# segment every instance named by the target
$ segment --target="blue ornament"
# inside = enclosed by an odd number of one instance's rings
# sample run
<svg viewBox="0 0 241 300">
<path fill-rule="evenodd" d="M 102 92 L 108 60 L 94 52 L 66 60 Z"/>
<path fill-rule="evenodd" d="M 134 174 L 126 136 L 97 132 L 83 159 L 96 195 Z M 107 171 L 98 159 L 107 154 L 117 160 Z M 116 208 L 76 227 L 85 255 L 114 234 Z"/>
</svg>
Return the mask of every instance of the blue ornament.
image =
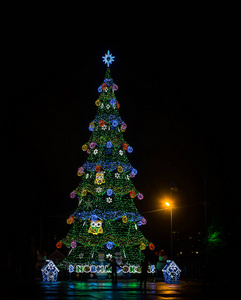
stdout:
<svg viewBox="0 0 241 300">
<path fill-rule="evenodd" d="M 101 93 L 102 91 L 102 86 L 99 86 L 98 88 L 98 92 Z"/>
<path fill-rule="evenodd" d="M 111 98 L 110 101 L 110 103 L 112 106 L 116 104 L 116 100 L 113 98 Z"/>
<path fill-rule="evenodd" d="M 89 126 L 89 131 L 94 131 L 94 127 Z"/>
<path fill-rule="evenodd" d="M 106 246 L 108 250 L 109 248 L 109 250 L 113 248 L 114 244 L 115 243 L 109 242 L 107 242 Z"/>
<path fill-rule="evenodd" d="M 107 149 L 108 148 L 111 148 L 113 146 L 111 142 L 112 141 L 108 141 L 106 144 Z"/>
<path fill-rule="evenodd" d="M 91 221 L 96 222 L 98 217 L 96 215 L 92 215 L 91 217 Z"/>
<path fill-rule="evenodd" d="M 107 195 L 110 196 L 114 193 L 113 192 L 112 189 L 108 189 L 107 191 Z"/>
<path fill-rule="evenodd" d="M 133 152 L 133 148 L 130 146 L 128 146 L 127 151 L 128 153 L 132 153 Z"/>
<path fill-rule="evenodd" d="M 104 63 L 108 65 L 106 66 L 109 67 L 110 63 L 111 65 L 114 60 L 115 56 L 112 56 L 112 55 L 108 49 L 107 54 L 104 55 L 106 56 L 102 56 L 103 60 Z"/>
<path fill-rule="evenodd" d="M 137 174 L 137 170 L 133 168 L 131 171 L 132 174 L 135 175 Z"/>
<path fill-rule="evenodd" d="M 112 122 L 112 126 L 115 127 L 119 126 L 118 125 L 118 121 L 117 120 L 113 120 Z"/>
</svg>

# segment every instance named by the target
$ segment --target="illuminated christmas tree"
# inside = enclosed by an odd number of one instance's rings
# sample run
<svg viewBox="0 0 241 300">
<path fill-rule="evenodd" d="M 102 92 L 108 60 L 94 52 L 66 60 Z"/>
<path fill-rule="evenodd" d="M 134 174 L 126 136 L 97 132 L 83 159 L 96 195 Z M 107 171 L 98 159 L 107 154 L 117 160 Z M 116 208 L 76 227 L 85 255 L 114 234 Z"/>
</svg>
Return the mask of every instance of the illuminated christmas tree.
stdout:
<svg viewBox="0 0 241 300">
<path fill-rule="evenodd" d="M 135 187 L 132 180 L 137 174 L 137 170 L 130 163 L 128 157 L 134 150 L 123 137 L 128 125 L 121 119 L 119 112 L 120 105 L 115 95 L 118 88 L 111 77 L 109 65 L 113 62 L 115 57 L 108 52 L 102 59 L 107 65 L 107 70 L 103 83 L 98 87 L 99 96 L 95 103 L 98 108 L 96 117 L 90 122 L 89 127 L 91 134 L 89 141 L 82 146 L 82 150 L 87 153 L 88 157 L 85 163 L 79 167 L 77 174 L 80 178 L 80 183 L 76 189 L 70 193 L 70 198 L 78 199 L 78 206 L 74 213 L 67 219 L 67 223 L 72 227 L 66 237 L 57 243 L 58 248 L 62 247 L 62 243 L 70 249 L 69 254 L 60 266 L 66 268 L 71 272 L 105 272 L 110 259 L 119 257 L 117 263 L 122 262 L 123 272 L 135 273 L 140 271 L 139 266 L 144 256 L 143 251 L 148 247 L 154 251 L 154 246 L 145 238 L 139 228 L 146 223 L 146 219 L 138 213 L 134 200 L 142 200 L 144 196 Z"/>
</svg>

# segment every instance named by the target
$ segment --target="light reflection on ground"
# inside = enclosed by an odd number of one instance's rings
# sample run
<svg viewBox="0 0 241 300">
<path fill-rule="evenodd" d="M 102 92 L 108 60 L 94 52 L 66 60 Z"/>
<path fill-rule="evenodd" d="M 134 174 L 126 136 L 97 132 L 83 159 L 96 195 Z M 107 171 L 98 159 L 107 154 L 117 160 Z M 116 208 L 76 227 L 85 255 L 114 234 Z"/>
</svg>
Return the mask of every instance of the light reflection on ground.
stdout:
<svg viewBox="0 0 241 300">
<path fill-rule="evenodd" d="M 166 299 L 170 300 L 189 299 L 202 299 L 202 287 L 200 281 L 182 281 L 178 284 L 167 284 L 163 282 L 148 282 L 146 292 L 139 289 L 139 282 L 118 282 L 115 286 L 110 282 L 103 283 L 103 282 L 96 283 L 96 282 L 91 283 L 85 282 L 66 282 L 39 282 L 42 292 L 42 299 L 79 299 L 77 298 L 86 299 L 106 300 L 113 299 L 117 300 L 140 299 Z"/>
</svg>

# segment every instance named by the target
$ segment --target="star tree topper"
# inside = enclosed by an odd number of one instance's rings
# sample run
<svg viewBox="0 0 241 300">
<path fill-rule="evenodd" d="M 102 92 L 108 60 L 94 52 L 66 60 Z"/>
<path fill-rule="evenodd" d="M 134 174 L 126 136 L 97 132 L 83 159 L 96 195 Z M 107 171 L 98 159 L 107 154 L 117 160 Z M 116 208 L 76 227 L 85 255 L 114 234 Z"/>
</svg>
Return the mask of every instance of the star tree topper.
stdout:
<svg viewBox="0 0 241 300">
<path fill-rule="evenodd" d="M 103 60 L 104 63 L 108 65 L 106 66 L 109 67 L 110 63 L 111 65 L 114 60 L 115 56 L 112 56 L 112 55 L 109 50 L 108 50 L 106 54 L 104 55 L 106 56 L 102 56 Z"/>
</svg>

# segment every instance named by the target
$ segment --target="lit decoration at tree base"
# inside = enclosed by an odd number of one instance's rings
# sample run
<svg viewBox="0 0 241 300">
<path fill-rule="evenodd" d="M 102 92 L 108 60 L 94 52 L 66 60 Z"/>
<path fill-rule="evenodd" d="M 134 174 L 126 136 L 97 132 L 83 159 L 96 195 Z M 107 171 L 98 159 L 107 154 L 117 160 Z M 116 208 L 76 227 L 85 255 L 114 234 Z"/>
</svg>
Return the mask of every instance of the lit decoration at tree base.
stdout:
<svg viewBox="0 0 241 300">
<path fill-rule="evenodd" d="M 175 262 L 171 260 L 167 260 L 167 262 L 165 266 L 162 270 L 164 277 L 164 281 L 167 283 L 178 283 L 179 281 L 180 274 L 181 270 L 180 269 Z"/>
<path fill-rule="evenodd" d="M 73 265 L 69 265 L 69 271 L 70 273 L 74 272 L 79 273 L 110 273 L 112 272 L 112 268 L 108 265 L 99 265 L 95 264 L 89 265 L 78 265 L 78 264 L 74 267 Z M 141 266 L 139 265 L 125 265 L 122 267 L 118 267 L 117 270 L 117 274 L 123 271 L 123 273 L 130 273 L 134 274 L 141 273 Z M 155 273 L 155 265 L 149 265 L 148 268 L 147 272 L 150 273 Z"/>
<path fill-rule="evenodd" d="M 41 269 L 43 278 L 43 281 L 53 282 L 57 281 L 57 278 L 59 270 L 56 266 L 52 260 L 46 260 L 46 262 L 47 264 Z"/>
</svg>

